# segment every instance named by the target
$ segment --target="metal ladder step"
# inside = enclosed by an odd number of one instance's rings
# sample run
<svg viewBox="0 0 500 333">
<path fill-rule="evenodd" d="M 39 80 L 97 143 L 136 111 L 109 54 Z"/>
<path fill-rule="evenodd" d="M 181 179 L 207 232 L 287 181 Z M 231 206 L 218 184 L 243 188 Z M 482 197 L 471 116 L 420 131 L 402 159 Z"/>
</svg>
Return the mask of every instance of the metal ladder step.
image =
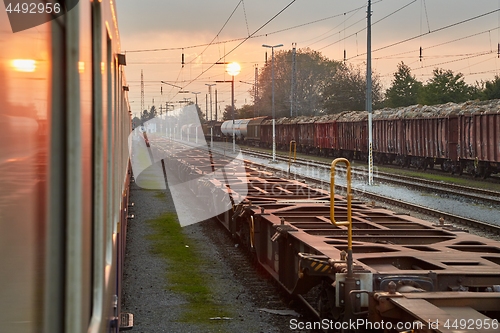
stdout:
<svg viewBox="0 0 500 333">
<path fill-rule="evenodd" d="M 131 330 L 133 327 L 133 314 L 131 313 L 121 313 L 120 317 L 120 321 L 119 330 L 122 331 L 127 330 Z"/>
</svg>

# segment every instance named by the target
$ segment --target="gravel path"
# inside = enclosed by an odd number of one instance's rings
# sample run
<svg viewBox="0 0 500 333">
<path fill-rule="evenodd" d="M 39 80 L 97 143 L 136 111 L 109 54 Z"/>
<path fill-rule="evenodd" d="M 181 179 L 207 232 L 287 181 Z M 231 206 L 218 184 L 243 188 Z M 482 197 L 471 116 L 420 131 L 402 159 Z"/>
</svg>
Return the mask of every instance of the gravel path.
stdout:
<svg viewBox="0 0 500 333">
<path fill-rule="evenodd" d="M 207 319 L 206 323 L 186 323 L 177 321 L 184 311 L 179 306 L 187 302 L 185 297 L 170 290 L 166 274 L 169 268 L 169 263 L 161 257 L 151 253 L 152 241 L 147 238 L 154 232 L 146 222 L 157 217 L 166 212 L 175 212 L 176 208 L 185 211 L 195 210 L 197 206 L 191 196 L 185 207 L 174 207 L 169 191 L 144 190 L 132 182 L 130 201 L 136 205 L 130 211 L 136 217 L 129 221 L 123 285 L 122 311 L 134 313 L 134 327 L 132 331 L 137 333 L 176 332 L 289 332 L 289 321 L 294 317 L 271 314 L 259 310 L 260 308 L 277 309 L 287 309 L 285 303 L 281 300 L 277 287 L 264 275 L 259 273 L 250 264 L 246 255 L 237 247 L 226 232 L 214 221 L 203 221 L 183 228 L 183 232 L 198 243 L 197 249 L 205 264 L 203 269 L 208 276 L 207 282 L 215 298 L 213 303 L 225 305 L 232 313 L 231 319 L 219 320 Z"/>
</svg>

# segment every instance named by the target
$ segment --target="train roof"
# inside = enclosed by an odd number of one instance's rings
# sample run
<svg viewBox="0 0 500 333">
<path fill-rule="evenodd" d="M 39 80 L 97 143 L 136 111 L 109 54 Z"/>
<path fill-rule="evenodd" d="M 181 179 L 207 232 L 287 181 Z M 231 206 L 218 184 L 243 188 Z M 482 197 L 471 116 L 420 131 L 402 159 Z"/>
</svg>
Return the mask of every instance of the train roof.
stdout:
<svg viewBox="0 0 500 333">
<path fill-rule="evenodd" d="M 374 111 L 374 119 L 410 118 L 422 118 L 445 117 L 456 115 L 471 114 L 496 113 L 500 113 L 500 100 L 492 100 L 482 101 L 476 100 L 459 103 L 450 102 L 445 104 L 433 105 L 432 106 L 426 105 L 414 105 L 406 107 L 395 108 L 393 109 L 386 108 Z"/>
<path fill-rule="evenodd" d="M 373 115 L 373 120 L 409 118 L 434 118 L 447 117 L 455 115 L 472 114 L 481 114 L 500 113 L 500 99 L 482 101 L 476 100 L 460 103 L 455 103 L 451 102 L 437 105 L 413 105 L 405 107 L 391 108 L 386 108 L 378 110 L 374 110 Z M 311 116 L 285 117 L 276 119 L 276 124 L 294 124 L 317 123 L 324 123 L 338 121 L 342 122 L 351 121 L 363 121 L 367 119 L 368 115 L 368 111 L 346 111 L 338 113 L 332 114 L 327 114 L 319 116 Z M 266 125 L 272 124 L 272 118 L 268 117 L 258 117 L 251 120 L 264 118 L 261 124 Z"/>
</svg>

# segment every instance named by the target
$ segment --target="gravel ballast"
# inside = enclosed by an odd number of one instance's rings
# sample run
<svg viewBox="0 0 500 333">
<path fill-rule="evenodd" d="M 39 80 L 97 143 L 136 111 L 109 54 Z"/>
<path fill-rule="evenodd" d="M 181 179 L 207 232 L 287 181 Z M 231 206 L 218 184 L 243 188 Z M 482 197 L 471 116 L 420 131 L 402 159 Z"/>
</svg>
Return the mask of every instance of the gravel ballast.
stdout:
<svg viewBox="0 0 500 333">
<path fill-rule="evenodd" d="M 148 333 L 165 332 L 290 332 L 289 325 L 292 316 L 282 316 L 258 310 L 263 308 L 275 310 L 288 309 L 286 298 L 280 298 L 280 291 L 265 275 L 260 273 L 252 266 L 248 257 L 233 241 L 226 231 L 213 220 L 209 220 L 183 227 L 183 234 L 196 243 L 196 251 L 202 258 L 203 264 L 200 268 L 207 277 L 205 281 L 213 296 L 212 302 L 230 310 L 230 317 L 217 316 L 193 323 L 180 321 L 188 300 L 187 296 L 171 290 L 172 284 L 167 278 L 167 273 L 170 268 L 168 260 L 152 252 L 153 243 L 150 236 L 155 232 L 148 222 L 167 212 L 181 211 L 185 215 L 200 209 L 192 195 L 186 194 L 185 207 L 174 207 L 169 190 L 144 190 L 132 182 L 129 201 L 135 204 L 130 213 L 136 216 L 128 221 L 128 225 L 122 299 L 122 312 L 131 312 L 134 316 L 134 327 L 132 331 Z"/>
</svg>

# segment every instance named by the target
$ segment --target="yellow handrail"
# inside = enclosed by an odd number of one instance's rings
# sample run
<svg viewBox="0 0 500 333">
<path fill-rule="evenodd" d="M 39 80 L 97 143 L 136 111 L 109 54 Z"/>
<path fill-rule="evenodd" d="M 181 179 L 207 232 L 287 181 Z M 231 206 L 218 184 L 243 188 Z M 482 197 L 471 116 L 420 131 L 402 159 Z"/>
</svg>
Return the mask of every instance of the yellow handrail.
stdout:
<svg viewBox="0 0 500 333">
<path fill-rule="evenodd" d="M 292 143 L 294 146 L 294 162 L 296 162 L 297 146 L 296 142 L 297 141 L 293 140 L 291 141 L 290 142 L 289 156 L 288 169 L 288 176 L 290 173 L 291 162 L 292 148 Z"/>
<path fill-rule="evenodd" d="M 352 215 L 351 202 L 352 198 L 351 189 L 351 168 L 350 163 L 347 159 L 343 158 L 338 158 L 333 161 L 331 165 L 330 184 L 330 217 L 331 223 L 337 226 L 348 225 L 348 252 L 352 250 Z M 346 163 L 347 175 L 347 221 L 339 222 L 335 221 L 334 210 L 335 178 L 335 168 L 337 163 L 342 162 Z"/>
</svg>

